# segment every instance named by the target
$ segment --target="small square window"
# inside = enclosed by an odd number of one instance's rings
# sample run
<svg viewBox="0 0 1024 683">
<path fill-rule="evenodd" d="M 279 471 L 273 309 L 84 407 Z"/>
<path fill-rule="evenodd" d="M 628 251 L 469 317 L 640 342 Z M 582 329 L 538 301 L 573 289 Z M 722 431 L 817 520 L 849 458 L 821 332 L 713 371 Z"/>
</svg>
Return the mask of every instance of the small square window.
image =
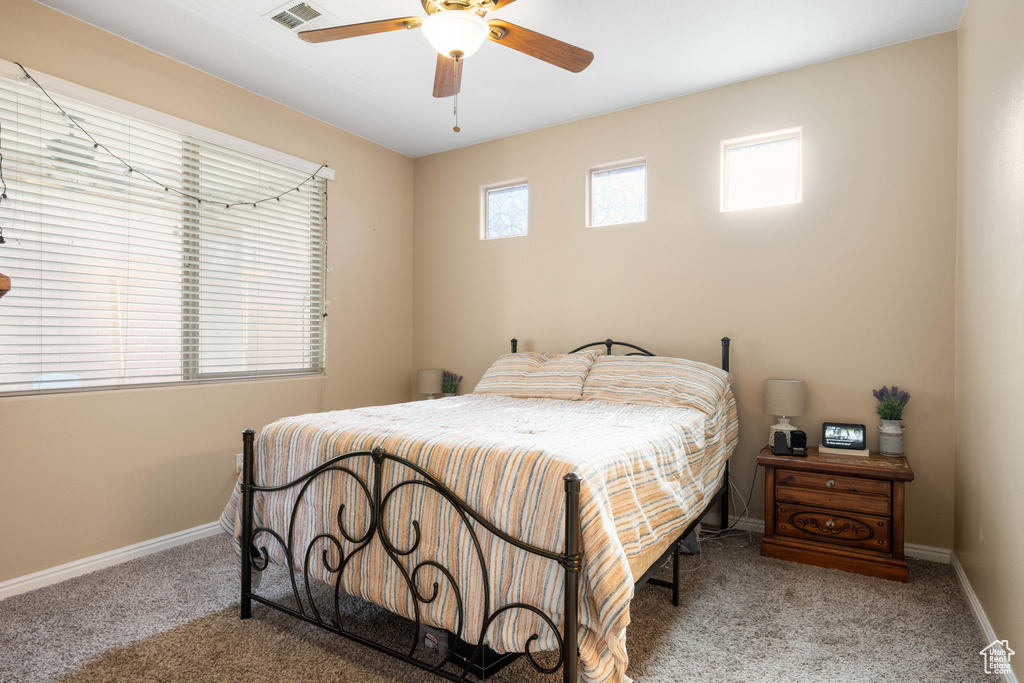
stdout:
<svg viewBox="0 0 1024 683">
<path fill-rule="evenodd" d="M 793 129 L 756 137 L 722 142 L 722 211 L 733 211 L 801 202 L 801 166 L 800 129 Z"/>
<path fill-rule="evenodd" d="M 589 215 L 588 226 L 594 227 L 641 222 L 647 219 L 647 188 L 646 163 L 633 161 L 610 167 L 606 166 L 590 170 L 588 179 L 589 197 Z"/>
<path fill-rule="evenodd" d="M 525 236 L 528 231 L 529 195 L 527 182 L 517 182 L 496 187 L 484 188 L 484 223 L 482 233 L 482 239 L 491 239 L 520 236 Z"/>
</svg>

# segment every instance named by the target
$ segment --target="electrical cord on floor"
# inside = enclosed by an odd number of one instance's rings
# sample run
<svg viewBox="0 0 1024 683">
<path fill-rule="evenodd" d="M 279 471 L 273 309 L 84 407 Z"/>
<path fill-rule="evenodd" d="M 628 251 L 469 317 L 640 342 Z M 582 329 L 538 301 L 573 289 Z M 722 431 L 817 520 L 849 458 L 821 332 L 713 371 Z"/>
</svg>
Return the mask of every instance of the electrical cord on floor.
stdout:
<svg viewBox="0 0 1024 683">
<path fill-rule="evenodd" d="M 697 553 L 696 555 L 698 559 L 697 564 L 695 567 L 687 569 L 680 566 L 679 573 L 694 573 L 700 570 L 704 565 L 703 553 Z M 689 553 L 684 553 L 685 556 Z"/>
<path fill-rule="evenodd" d="M 727 528 L 714 531 L 708 531 L 708 535 L 725 533 L 729 531 L 742 531 L 736 527 L 744 521 L 748 519 L 750 515 L 748 501 L 752 496 L 758 473 L 759 468 L 754 471 L 751 482 L 750 488 L 746 497 L 742 497 L 742 493 L 737 487 L 731 478 L 729 483 L 734 495 L 733 497 L 743 502 L 743 515 L 738 514 L 738 507 L 733 500 L 734 507 L 733 512 L 735 516 L 733 521 Z"/>
<path fill-rule="evenodd" d="M 740 538 L 745 539 L 746 542 L 734 547 L 748 547 L 754 543 L 751 531 L 738 528 L 739 524 L 750 518 L 749 502 L 752 497 L 760 468 L 758 466 L 753 473 L 750 487 L 747 496 L 743 498 L 742 493 L 730 477 L 729 484 L 733 494 L 731 503 L 733 507 L 734 520 L 726 529 L 704 530 L 702 526 L 697 536 L 698 549 L 705 545 L 719 547 L 725 547 L 730 546 L 729 539 Z M 695 553 L 683 553 L 683 555 L 698 556 L 696 567 L 688 568 L 679 567 L 680 573 L 694 573 L 700 570 L 705 564 L 702 551 Z M 739 515 L 739 506 L 737 500 L 742 502 L 743 514 Z"/>
<path fill-rule="evenodd" d="M 748 495 L 744 498 L 741 492 L 730 477 L 729 484 L 733 493 L 733 498 L 742 502 L 743 508 L 743 514 L 739 515 L 739 507 L 736 501 L 732 501 L 735 515 L 733 522 L 726 529 L 710 530 L 706 531 L 702 529 L 698 539 L 698 543 L 724 541 L 728 538 L 746 538 L 746 545 L 753 544 L 753 539 L 750 531 L 738 528 L 741 523 L 750 519 L 749 502 L 752 496 L 760 468 L 754 470 Z"/>
<path fill-rule="evenodd" d="M 734 519 L 733 524 L 728 528 L 733 528 L 742 520 L 749 518 L 749 513 L 748 502 L 752 494 L 757 472 L 755 471 L 751 487 L 746 498 L 743 498 L 740 491 L 731 478 L 730 481 L 730 487 L 734 494 L 733 499 L 734 511 Z M 738 506 L 734 503 L 737 499 L 743 502 L 743 515 L 739 514 Z"/>
</svg>

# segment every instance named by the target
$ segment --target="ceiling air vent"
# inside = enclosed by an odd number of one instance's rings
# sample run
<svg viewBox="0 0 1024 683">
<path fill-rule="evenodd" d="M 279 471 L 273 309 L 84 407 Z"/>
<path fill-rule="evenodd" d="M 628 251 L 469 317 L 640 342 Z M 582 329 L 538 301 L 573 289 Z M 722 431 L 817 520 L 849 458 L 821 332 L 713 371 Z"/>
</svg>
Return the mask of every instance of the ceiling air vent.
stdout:
<svg viewBox="0 0 1024 683">
<path fill-rule="evenodd" d="M 264 16 L 269 19 L 293 32 L 311 30 L 328 26 L 338 25 L 339 23 L 320 9 L 306 2 L 297 3 L 293 1 L 270 12 Z"/>
<path fill-rule="evenodd" d="M 282 11 L 271 18 L 289 29 L 293 29 L 305 22 L 301 19 L 287 11 Z"/>
</svg>

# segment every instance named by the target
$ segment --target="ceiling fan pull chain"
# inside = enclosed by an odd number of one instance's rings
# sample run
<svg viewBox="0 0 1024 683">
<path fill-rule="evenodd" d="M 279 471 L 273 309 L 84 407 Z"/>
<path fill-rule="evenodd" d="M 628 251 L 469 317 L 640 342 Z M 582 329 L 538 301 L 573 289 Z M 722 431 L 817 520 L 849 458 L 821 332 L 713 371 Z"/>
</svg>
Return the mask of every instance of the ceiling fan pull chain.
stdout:
<svg viewBox="0 0 1024 683">
<path fill-rule="evenodd" d="M 461 130 L 458 124 L 458 90 L 455 91 L 454 98 L 454 108 L 453 112 L 455 119 L 455 125 L 452 130 L 457 133 Z M 458 83 L 458 79 L 459 57 L 456 55 L 453 60 L 453 82 Z"/>
</svg>

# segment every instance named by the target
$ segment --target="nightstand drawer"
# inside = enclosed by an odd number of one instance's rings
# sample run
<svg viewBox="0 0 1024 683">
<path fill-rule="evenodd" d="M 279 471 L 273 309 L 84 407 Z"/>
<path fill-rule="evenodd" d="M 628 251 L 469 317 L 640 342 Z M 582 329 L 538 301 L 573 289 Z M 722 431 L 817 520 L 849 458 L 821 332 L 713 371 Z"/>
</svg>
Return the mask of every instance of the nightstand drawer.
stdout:
<svg viewBox="0 0 1024 683">
<path fill-rule="evenodd" d="M 776 485 L 775 500 L 814 506 L 821 508 L 836 509 L 888 516 L 890 512 L 891 501 L 888 497 L 850 493 L 840 491 L 807 489 Z"/>
<path fill-rule="evenodd" d="M 890 521 L 888 517 L 883 517 L 824 509 L 807 506 L 776 503 L 776 523 L 775 534 L 883 552 L 888 552 L 890 548 Z"/>
<path fill-rule="evenodd" d="M 783 485 L 857 493 L 861 493 L 887 496 L 891 496 L 891 485 L 889 481 L 832 475 L 819 473 L 779 469 L 776 473 L 776 483 Z"/>
</svg>

